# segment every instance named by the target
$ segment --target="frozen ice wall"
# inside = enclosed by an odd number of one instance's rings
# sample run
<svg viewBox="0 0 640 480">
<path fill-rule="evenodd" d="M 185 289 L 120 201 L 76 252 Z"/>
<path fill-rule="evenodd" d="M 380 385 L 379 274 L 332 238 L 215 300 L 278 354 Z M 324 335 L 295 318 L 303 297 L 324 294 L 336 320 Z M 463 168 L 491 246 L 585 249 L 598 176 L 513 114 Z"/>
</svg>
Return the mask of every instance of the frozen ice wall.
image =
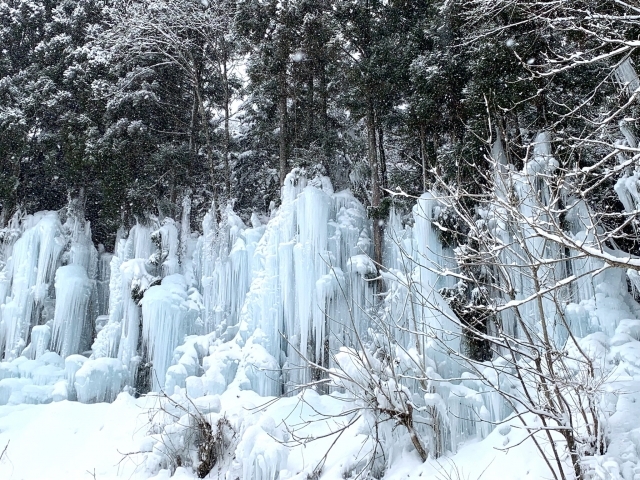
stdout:
<svg viewBox="0 0 640 480">
<path fill-rule="evenodd" d="M 198 398 L 221 394 L 230 389 L 252 390 L 263 396 L 287 394 L 311 382 L 319 394 L 338 388 L 327 381 L 326 369 L 336 368 L 334 353 L 346 350 L 392 359 L 381 375 L 400 374 L 402 394 L 411 397 L 417 429 L 434 452 L 455 451 L 464 440 L 490 433 L 492 422 L 499 422 L 510 412 L 503 400 L 449 353 L 460 350 L 461 324 L 437 290 L 455 285 L 446 272 L 456 270 L 453 251 L 443 247 L 435 221 L 446 206 L 436 193 L 423 193 L 404 222 L 394 210 L 385 226 L 384 268 L 378 270 L 371 259 L 371 224 L 363 205 L 348 191 L 335 192 L 328 178 L 296 169 L 287 176 L 280 206 L 267 218 L 252 217 L 249 225 L 241 220 L 230 205 L 211 209 L 203 220 L 202 236 L 189 228 L 190 203 L 186 199 L 180 225 L 171 219 L 146 218 L 119 236 L 113 255 L 93 247 L 89 226 L 78 212 L 62 221 L 56 212 L 45 212 L 14 222 L 12 240 L 3 242 L 0 278 L 0 337 L 4 360 L 0 365 L 0 404 L 76 399 L 82 402 L 112 401 L 122 389 L 139 393 L 153 390 Z M 614 291 L 624 282 L 618 271 L 600 279 L 587 275 L 599 266 L 573 253 L 557 252 L 540 242 L 530 224 L 541 221 L 547 193 L 545 180 L 556 169 L 548 134 L 543 132 L 535 138 L 531 160 L 520 173 L 507 164 L 502 144 L 495 144 L 491 154 L 499 159 L 496 175 L 497 196 L 504 201 L 515 191 L 521 200 L 521 214 L 530 221 L 521 226 L 521 247 L 544 259 L 563 254 L 566 261 L 540 272 L 540 282 L 554 282 L 571 273 L 579 276 L 565 314 L 582 337 L 598 330 L 613 335 L 619 322 L 635 314 L 628 297 Z M 575 237 L 590 241 L 593 231 L 585 204 L 568 198 L 573 207 L 566 221 Z M 480 211 L 481 217 L 508 244 L 517 243 L 504 211 L 497 205 Z M 510 270 L 520 300 L 533 292 L 532 278 Z M 521 311 L 535 329 L 538 321 L 537 307 L 524 303 Z M 609 325 L 606 312 L 622 301 L 626 302 Z M 545 315 L 555 319 L 555 306 L 545 304 Z M 504 259 L 505 264 L 517 263 L 524 253 Z M 512 319 L 504 318 L 512 333 L 518 335 Z M 377 291 L 381 276 L 385 289 L 382 296 Z M 486 377 L 496 373 L 487 364 Z"/>
<path fill-rule="evenodd" d="M 70 200 L 68 207 L 58 212 L 43 212 L 23 217 L 19 212 L 2 232 L 0 271 L 0 376 L 0 403 L 43 403 L 71 398 L 72 384 L 65 371 L 64 358 L 71 357 L 88 349 L 91 344 L 95 319 L 99 312 L 99 304 L 96 286 L 98 253 L 92 243 L 90 226 L 84 219 L 80 200 Z M 102 294 L 105 301 L 109 291 Z"/>
<path fill-rule="evenodd" d="M 590 245 L 594 242 L 595 228 L 591 221 L 591 216 L 584 201 L 564 193 L 562 200 L 568 212 L 562 220 L 548 208 L 551 196 L 550 185 L 554 180 L 558 163 L 552 154 L 549 132 L 542 131 L 537 134 L 532 142 L 530 159 L 526 162 L 521 172 L 506 163 L 501 137 L 496 139 L 491 152 L 496 171 L 494 188 L 497 202 L 482 211 L 482 221 L 503 245 L 508 246 L 500 252 L 502 263 L 514 267 L 502 269 L 499 281 L 511 295 L 501 294 L 503 303 L 519 302 L 518 311 L 523 321 L 535 332 L 541 333 L 542 324 L 540 320 L 545 319 L 549 336 L 561 344 L 566 340 L 567 330 L 556 305 L 567 303 L 567 299 L 579 302 L 594 296 L 594 277 L 590 274 L 600 267 L 598 262 L 576 251 L 562 247 L 538 234 L 536 228 L 547 228 L 546 225 L 565 225 L 569 236 L 578 244 Z M 522 328 L 516 323 L 513 309 L 505 309 L 501 315 L 504 330 L 514 336 L 523 335 Z M 573 275 L 577 279 L 559 290 L 553 286 Z M 536 299 L 537 284 L 540 289 L 549 291 L 542 298 L 542 311 Z M 580 325 L 575 323 L 576 333 L 582 332 Z M 516 219 L 513 214 L 513 208 L 517 209 Z"/>
<path fill-rule="evenodd" d="M 42 322 L 50 312 L 51 302 L 48 301 L 56 269 L 66 242 L 57 213 L 53 212 L 41 212 L 34 215 L 29 215 L 20 222 L 20 237 L 11 248 L 11 255 L 7 260 L 2 272 L 5 296 L 0 307 L 0 345 L 4 359 L 10 360 L 18 357 L 27 344 L 32 327 Z"/>
<path fill-rule="evenodd" d="M 86 322 L 90 322 L 88 308 L 94 284 L 89 278 L 85 269 L 79 265 L 68 265 L 59 268 L 56 272 L 55 279 L 56 300 L 52 335 L 53 341 L 52 348 L 64 358 L 80 352 L 81 343 L 87 340 L 84 334 Z"/>
<path fill-rule="evenodd" d="M 100 358 L 118 358 L 129 373 L 125 383 L 139 390 L 141 367 L 151 367 L 152 389 L 202 385 L 202 389 L 222 390 L 237 377 L 261 394 L 279 394 L 289 387 L 307 382 L 319 374 L 307 367 L 307 360 L 326 366 L 330 365 L 329 349 L 354 343 L 353 332 L 366 333 L 368 309 L 373 303 L 375 269 L 370 260 L 370 227 L 364 207 L 348 192 L 334 192 L 328 179 L 319 175 L 308 179 L 305 171 L 296 170 L 287 177 L 282 194 L 282 203 L 265 226 L 255 214 L 248 227 L 228 205 L 218 211 L 214 206 L 203 220 L 203 234 L 196 239 L 190 232 L 187 219 L 183 218 L 180 230 L 170 218 L 162 222 L 152 219 L 133 227 L 126 238 L 119 240 L 116 252 L 111 259 L 108 321 L 100 316 L 97 335 L 87 367 Z M 203 372 L 208 346 L 188 354 L 177 349 L 188 335 L 201 335 L 207 345 L 215 343 L 220 350 L 225 343 L 237 345 L 238 358 L 234 366 L 215 381 L 188 379 Z M 260 369 L 269 367 L 266 375 Z"/>
<path fill-rule="evenodd" d="M 249 245 L 248 254 L 251 276 L 250 286 L 240 312 L 238 341 L 242 343 L 248 340 L 254 332 L 260 332 L 259 343 L 283 368 L 283 377 L 274 373 L 264 392 L 272 394 L 282 392 L 282 383 L 292 386 L 308 382 L 314 374 L 306 365 L 308 360 L 329 366 L 328 349 L 329 343 L 354 341 L 347 332 L 356 328 L 361 331 L 365 322 L 364 313 L 355 309 L 349 314 L 351 302 L 366 305 L 372 302 L 373 286 L 364 280 L 357 261 L 351 260 L 370 253 L 369 226 L 363 206 L 348 192 L 334 192 L 328 178 L 319 176 L 308 180 L 302 171 L 295 170 L 287 176 L 283 189 L 281 206 L 265 227 L 259 226 L 245 230 L 247 242 L 238 240 L 232 251 L 243 251 Z M 264 233 L 256 244 L 257 229 Z"/>
<path fill-rule="evenodd" d="M 152 363 L 152 383 L 154 391 L 158 391 L 164 387 L 164 381 L 168 368 L 172 365 L 174 349 L 183 343 L 186 335 L 198 317 L 199 309 L 189 309 L 187 285 L 183 276 L 178 273 L 164 277 L 160 285 L 151 286 L 145 293 L 140 303 L 142 310 L 142 345 Z"/>
<path fill-rule="evenodd" d="M 460 352 L 462 334 L 460 322 L 440 293 L 440 289 L 455 287 L 455 278 L 447 273 L 457 273 L 454 251 L 444 247 L 435 223 L 439 215 L 447 208 L 446 199 L 436 193 L 426 192 L 417 201 L 410 218 L 412 226 L 403 226 L 396 212 L 392 210 L 386 231 L 385 264 L 389 266 L 383 273 L 386 289 L 383 307 L 383 324 L 390 327 L 395 343 L 387 341 L 384 334 L 377 335 L 376 348 L 381 348 L 393 357 L 399 375 L 408 375 L 402 382 L 409 389 L 413 405 L 422 412 L 416 415 L 416 426 L 433 453 L 439 455 L 447 451 L 455 452 L 460 444 L 469 438 L 484 437 L 492 430 L 482 420 L 499 423 L 509 412 L 498 395 L 491 395 L 486 388 L 452 352 Z"/>
<path fill-rule="evenodd" d="M 171 324 L 166 322 L 166 318 L 176 313 L 172 306 L 180 312 L 180 302 L 175 306 L 175 289 L 163 289 L 163 278 L 179 277 L 181 281 L 173 282 L 184 286 L 184 297 L 187 297 L 187 282 L 179 272 L 183 269 L 179 257 L 182 243 L 174 220 L 149 218 L 132 227 L 127 237 L 118 239 L 115 254 L 110 257 L 110 273 L 102 276 L 109 279 L 109 299 L 108 320 L 99 327 L 86 368 L 92 368 L 93 363 L 103 358 L 115 358 L 119 360 L 126 374 L 115 368 L 99 368 L 94 371 L 124 377 L 119 381 L 94 383 L 101 388 L 113 388 L 127 385 L 144 391 L 148 386 L 139 385 L 138 372 L 141 362 L 154 364 L 153 352 L 158 354 L 157 365 L 160 369 L 160 382 L 153 382 L 156 389 L 163 385 L 167 359 L 178 344 L 182 342 L 184 333 L 190 333 L 192 329 L 180 327 L 179 332 L 171 329 Z M 146 322 L 143 317 L 143 300 L 149 292 L 150 298 L 160 301 L 147 302 L 146 310 L 159 316 L 147 313 Z M 95 392 L 85 398 L 106 398 L 111 396 L 110 392 Z M 171 347 L 168 355 L 160 346 L 164 340 Z M 159 331 L 169 335 L 166 340 L 157 336 Z M 164 292 L 165 296 L 156 294 L 158 289 Z M 105 262 L 107 257 L 104 253 L 100 261 Z M 195 317 L 191 323 L 197 323 Z M 152 356 L 148 356 L 149 348 Z"/>
<path fill-rule="evenodd" d="M 460 349 L 461 325 L 437 290 L 454 285 L 445 272 L 455 270 L 452 251 L 442 246 L 435 222 L 445 205 L 433 193 L 424 193 L 416 202 L 406 226 L 394 210 L 385 227 L 384 268 L 379 271 L 371 260 L 371 225 L 363 205 L 348 192 L 335 192 L 327 178 L 296 169 L 287 176 L 280 205 L 267 220 L 254 215 L 247 226 L 228 205 L 205 215 L 202 235 L 190 232 L 188 200 L 181 223 L 150 217 L 134 225 L 127 235 L 120 234 L 113 255 L 92 247 L 89 225 L 78 214 L 68 215 L 63 224 L 56 212 L 42 212 L 13 224 L 19 232 L 3 245 L 1 335 L 5 360 L 0 369 L 0 403 L 27 401 L 41 402 L 67 398 L 85 402 L 112 401 L 120 390 L 183 392 L 195 397 L 219 394 L 232 387 L 277 396 L 314 381 L 320 393 L 329 392 L 325 370 L 336 367 L 332 354 L 344 348 L 383 350 L 407 376 L 404 383 L 415 407 L 420 431 L 437 451 L 454 450 L 465 439 L 490 432 L 483 420 L 498 422 L 508 413 L 503 402 L 448 354 Z M 556 168 L 546 133 L 542 132 L 536 139 L 531 160 L 520 173 L 507 166 L 502 146 L 494 145 L 493 154 L 499 157 L 498 196 L 505 201 L 512 190 L 517 192 L 525 222 L 521 247 L 540 257 L 559 255 L 536 238 L 530 224 L 540 221 L 546 196 L 545 178 Z M 592 280 L 574 284 L 576 302 L 566 309 L 567 318 L 585 334 L 604 329 L 589 302 L 594 296 L 612 304 L 615 294 Z M 597 266 L 580 257 L 568 255 L 565 262 L 541 273 L 540 281 L 556 281 L 571 272 L 589 272 Z M 575 201 L 567 221 L 575 238 L 589 239 L 592 232 L 585 204 Z M 500 205 L 480 213 L 507 242 L 515 243 Z M 512 270 L 520 300 L 533 292 L 532 278 Z M 538 312 L 524 303 L 523 314 L 535 327 Z M 391 328 L 393 340 L 384 345 L 384 325 Z M 385 285 L 384 296 L 376 295 L 380 275 Z M 553 305 L 544 314 L 555 317 Z M 427 425 L 437 423 L 437 435 Z"/>
<path fill-rule="evenodd" d="M 405 348 L 413 347 L 424 356 L 422 368 L 425 373 L 429 367 L 435 367 L 438 374 L 446 378 L 457 377 L 460 373 L 456 364 L 448 359 L 447 349 L 459 350 L 460 346 L 460 328 L 457 318 L 439 292 L 443 287 L 452 287 L 452 277 L 448 277 L 446 272 L 456 269 L 453 251 L 444 247 L 437 233 L 434 222 L 440 210 L 444 206 L 432 192 L 426 192 L 419 197 L 412 211 L 413 226 L 403 229 L 396 213 L 392 212 L 386 234 L 387 243 L 385 261 L 389 266 L 383 274 L 387 290 L 385 303 L 387 322 L 395 326 L 394 331 L 396 338 Z"/>
<path fill-rule="evenodd" d="M 6 360 L 18 359 L 30 340 L 32 344 L 23 354 L 35 362 L 45 353 L 53 350 L 63 358 L 75 358 L 59 376 L 65 377 L 69 397 L 91 402 L 112 398 L 124 385 L 136 390 L 185 387 L 219 392 L 235 381 L 262 394 L 280 394 L 299 385 L 325 378 L 322 368 L 334 367 L 331 352 L 370 341 L 377 300 L 375 295 L 378 271 L 371 260 L 370 224 L 364 206 L 347 191 L 335 193 L 329 179 L 320 175 L 310 176 L 302 169 L 289 173 L 282 191 L 282 203 L 265 223 L 254 214 L 249 227 L 235 214 L 230 204 L 219 210 L 213 207 L 203 221 L 203 235 L 192 234 L 189 227 L 190 202 L 186 198 L 180 226 L 168 218 L 149 217 L 135 224 L 127 234 L 119 233 L 113 255 L 92 246 L 90 225 L 84 221 L 81 203 L 71 201 L 63 224 L 56 212 L 44 212 L 13 223 L 20 232 L 3 245 L 2 294 L 2 339 Z M 428 306 L 433 300 L 439 308 L 446 308 L 440 296 L 433 292 L 442 282 L 430 268 L 422 268 L 411 274 L 418 289 L 411 293 L 427 299 L 411 318 L 425 331 L 437 331 L 453 348 L 456 336 L 446 337 L 456 328 Z M 433 260 L 443 253 L 430 224 L 435 203 L 426 196 L 420 199 L 410 243 L 411 256 Z M 435 342 L 422 348 L 444 377 L 450 374 Z M 184 341 L 191 335 L 200 335 L 202 347 L 184 350 Z M 207 364 L 222 369 L 211 379 L 206 378 Z M 91 345 L 89 358 L 79 357 Z M 309 368 L 309 362 L 319 365 L 321 369 Z M 231 355 L 218 357 L 217 350 Z"/>
<path fill-rule="evenodd" d="M 552 193 L 550 189 L 558 164 L 552 155 L 550 135 L 544 131 L 537 134 L 532 142 L 531 157 L 520 172 L 508 165 L 501 137 L 497 139 L 490 152 L 495 164 L 495 199 L 493 204 L 478 208 L 479 219 L 475 227 L 487 229 L 500 245 L 509 246 L 500 250 L 502 264 L 506 266 L 494 279 L 509 288 L 491 293 L 501 305 L 514 301 L 521 316 L 535 336 L 542 333 L 542 317 L 546 320 L 547 332 L 559 348 L 564 348 L 568 336 L 565 319 L 577 339 L 598 334 L 613 337 L 624 318 L 636 318 L 637 306 L 627 292 L 625 272 L 614 268 L 599 274 L 602 263 L 577 251 L 562 247 L 539 234 L 537 229 L 556 223 L 567 227 L 565 234 L 578 244 L 596 246 L 596 229 L 586 203 L 565 193 L 562 202 L 568 212 L 564 220 L 549 216 L 553 210 L 548 208 Z M 425 402 L 437 411 L 435 416 L 443 426 L 441 438 L 432 438 L 432 446 L 441 443 L 454 451 L 461 441 L 474 435 L 486 436 L 488 424 L 481 421 L 500 422 L 509 412 L 509 407 L 497 394 L 462 368 L 461 381 L 449 381 L 445 378 L 433 384 Z M 421 278 L 428 278 L 434 272 L 443 272 L 442 256 L 446 256 L 432 239 L 425 244 L 436 246 L 418 253 L 423 260 L 418 268 Z M 419 248 L 419 244 L 411 248 L 411 239 L 428 239 L 431 232 L 416 218 L 413 230 L 404 232 L 399 243 L 408 252 Z M 507 334 L 524 338 L 521 326 L 516 322 L 513 309 L 505 309 L 501 314 L 501 325 Z M 428 213 L 434 198 L 428 195 L 422 197 L 415 208 Z M 628 172 L 618 184 L 617 190 L 631 182 L 632 175 Z M 489 365 L 482 375 L 492 379 L 497 373 Z M 416 352 L 407 351 L 410 364 L 412 356 L 418 357 L 421 347 L 416 341 Z M 541 304 L 535 300 L 538 287 L 544 291 Z M 438 379 L 442 369 L 435 368 L 428 377 Z M 570 278 L 575 279 L 561 288 L 555 288 L 556 284 Z M 398 274 L 404 284 L 411 284 L 412 279 Z M 639 277 L 629 271 L 628 276 L 632 283 Z M 390 296 L 398 293 L 395 286 L 390 291 Z M 619 253 L 607 249 L 608 254 L 615 256 Z M 389 309 L 394 316 L 394 305 L 390 303 Z M 629 193 L 631 208 L 636 208 Z M 430 359 L 437 365 L 437 356 Z M 427 281 L 442 281 L 442 277 Z M 409 329 L 411 321 L 404 326 Z M 514 296 L 507 295 L 510 289 Z"/>
</svg>

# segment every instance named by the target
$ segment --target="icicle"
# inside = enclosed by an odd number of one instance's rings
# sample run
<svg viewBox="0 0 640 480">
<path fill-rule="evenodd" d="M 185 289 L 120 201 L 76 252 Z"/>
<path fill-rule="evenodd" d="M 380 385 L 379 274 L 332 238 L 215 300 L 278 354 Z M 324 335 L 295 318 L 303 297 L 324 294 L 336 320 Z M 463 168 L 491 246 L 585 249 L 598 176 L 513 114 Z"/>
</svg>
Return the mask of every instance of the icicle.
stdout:
<svg viewBox="0 0 640 480">
<path fill-rule="evenodd" d="M 149 359 L 152 363 L 153 373 L 153 387 L 156 392 L 163 387 L 166 374 L 173 361 L 174 349 L 184 341 L 184 337 L 188 329 L 188 323 L 194 319 L 189 316 L 189 310 L 186 281 L 182 275 L 171 275 L 163 279 L 161 284 L 150 288 L 146 292 L 141 302 L 143 321 L 142 333 L 143 337 L 143 348 L 147 349 Z"/>
<path fill-rule="evenodd" d="M 627 269 L 627 275 L 634 289 L 635 289 L 636 295 L 640 294 L 640 275 L 638 271 L 629 269 L 628 271 Z"/>
<path fill-rule="evenodd" d="M 632 213 L 640 207 L 640 193 L 638 190 L 640 183 L 640 171 L 636 171 L 631 174 L 626 174 L 619 178 L 614 187 L 614 189 L 624 207 L 626 213 Z"/>
<path fill-rule="evenodd" d="M 82 266 L 76 265 L 61 266 L 57 271 L 55 284 L 56 292 L 56 302 L 52 336 L 54 349 L 63 357 L 79 353 L 84 328 L 87 321 L 88 306 L 93 286 L 93 282 L 88 278 L 86 270 Z"/>
<path fill-rule="evenodd" d="M 628 95 L 630 96 L 640 89 L 640 80 L 630 57 L 627 57 L 615 70 L 615 74 L 616 78 Z"/>
<path fill-rule="evenodd" d="M 2 276 L 6 279 L 0 282 L 6 286 L 0 288 L 6 292 L 7 278 L 11 278 L 11 292 L 1 309 L 0 346 L 4 345 L 4 359 L 12 359 L 19 356 L 26 344 L 34 314 L 34 309 L 44 304 L 47 298 L 50 284 L 65 243 L 61 229 L 61 225 L 55 212 L 41 212 L 23 219 L 24 232 L 12 247 L 12 255 L 7 263 Z"/>
<path fill-rule="evenodd" d="M 104 251 L 104 247 L 99 244 L 99 260 L 97 266 L 96 288 L 98 308 L 98 315 L 107 315 L 109 310 L 109 287 L 111 271 L 110 265 L 113 258 L 113 255 Z"/>
<path fill-rule="evenodd" d="M 188 241 L 190 237 L 190 225 L 191 203 L 191 198 L 186 194 L 182 202 L 182 217 L 181 221 L 180 242 L 180 259 L 184 262 L 187 257 L 188 249 Z"/>
<path fill-rule="evenodd" d="M 507 157 L 504 150 L 502 138 L 498 129 L 497 133 L 497 137 L 491 149 L 491 158 L 495 164 L 494 168 L 495 186 L 495 192 L 498 198 L 503 201 L 507 200 L 509 196 L 508 173 L 509 169 Z"/>
<path fill-rule="evenodd" d="M 150 257 L 150 262 L 160 268 L 163 276 L 171 275 L 179 273 L 180 265 L 178 256 L 179 252 L 179 245 L 178 232 L 175 223 L 172 219 L 165 218 L 161 227 L 152 234 L 152 239 L 158 244 L 159 250 Z"/>
<path fill-rule="evenodd" d="M 98 332 L 92 348 L 92 358 L 114 357 L 118 356 L 120 339 L 122 331 L 122 321 L 124 313 L 124 307 L 127 297 L 131 295 L 130 290 L 130 284 L 127 286 L 129 290 L 123 291 L 123 282 L 121 268 L 125 254 L 126 239 L 119 239 L 115 246 L 116 248 L 116 254 L 112 256 L 109 266 L 109 319 L 102 329 Z"/>
<path fill-rule="evenodd" d="M 114 313 L 120 317 L 116 320 L 121 324 L 121 337 L 119 343 L 118 357 L 123 364 L 128 366 L 132 375 L 134 375 L 139 360 L 138 351 L 139 336 L 141 317 L 141 310 L 138 302 L 144 293 L 156 279 L 147 272 L 147 261 L 136 257 L 121 264 L 119 278 L 121 283 L 117 286 L 121 292 L 121 304 L 118 311 Z"/>
<path fill-rule="evenodd" d="M 514 269 L 512 283 L 516 287 L 517 299 L 530 297 L 535 291 L 534 281 L 531 277 L 531 264 L 542 258 L 562 258 L 559 246 L 550 243 L 536 233 L 532 225 L 551 220 L 546 217 L 550 193 L 545 176 L 550 175 L 558 168 L 558 161 L 552 156 L 549 132 L 541 131 L 534 140 L 531 159 L 525 164 L 522 174 L 513 176 L 513 181 L 519 200 L 520 214 L 527 220 L 517 225 L 518 237 L 512 243 L 515 250 L 520 243 L 527 249 L 517 253 L 507 261 L 522 265 L 525 269 Z M 560 331 L 554 332 L 554 323 L 556 315 L 556 304 L 550 296 L 544 296 L 542 301 L 543 305 L 543 312 L 538 311 L 537 303 L 533 301 L 525 303 L 519 308 L 522 318 L 531 325 L 541 325 L 540 318 L 544 315 L 550 336 L 554 337 Z M 556 264 L 552 266 L 541 265 L 537 272 L 541 287 L 552 285 L 566 275 L 561 264 Z"/>
<path fill-rule="evenodd" d="M 629 125 L 627 121 L 623 119 L 619 122 L 619 126 L 620 130 L 624 137 L 628 146 L 632 148 L 637 148 L 638 140 L 636 136 Z"/>
<path fill-rule="evenodd" d="M 132 227 L 126 240 L 124 256 L 123 260 L 127 260 L 136 258 L 149 259 L 156 248 L 152 240 L 152 231 L 150 227 L 139 223 Z"/>
<path fill-rule="evenodd" d="M 438 274 L 443 256 L 442 247 L 432 223 L 434 219 L 433 209 L 438 203 L 433 194 L 427 192 L 422 194 L 413 210 L 414 222 L 414 237 L 416 241 L 416 258 L 412 259 L 417 268 L 415 297 L 411 299 L 414 304 L 417 317 L 415 321 L 422 332 L 422 351 L 436 362 L 439 374 L 444 377 L 457 376 L 456 363 L 448 361 L 446 350 L 437 344 L 441 342 L 455 351 L 459 351 L 460 343 L 460 326 L 454 321 L 456 317 L 438 291 L 442 276 Z"/>
<path fill-rule="evenodd" d="M 260 237 L 262 229 L 248 229 L 233 210 L 230 204 L 224 210 L 220 226 L 215 223 L 215 213 L 212 209 L 205 217 L 203 224 L 204 237 L 202 243 L 201 261 L 203 297 L 206 314 L 205 323 L 205 333 L 215 331 L 229 339 L 237 333 L 240 311 L 250 284 L 250 265 L 249 252 L 255 250 L 255 244 Z"/>
</svg>

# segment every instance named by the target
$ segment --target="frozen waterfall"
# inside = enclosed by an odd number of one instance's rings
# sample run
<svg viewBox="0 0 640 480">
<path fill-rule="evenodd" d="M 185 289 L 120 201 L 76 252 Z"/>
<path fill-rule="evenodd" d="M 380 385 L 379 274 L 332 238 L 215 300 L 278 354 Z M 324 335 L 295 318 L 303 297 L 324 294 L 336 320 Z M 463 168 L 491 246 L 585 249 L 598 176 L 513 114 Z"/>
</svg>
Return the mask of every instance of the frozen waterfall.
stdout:
<svg viewBox="0 0 640 480">
<path fill-rule="evenodd" d="M 118 236 L 113 254 L 94 248 L 89 227 L 79 213 L 42 212 L 12 219 L 0 247 L 0 403 L 43 403 L 67 398 L 87 402 L 112 401 L 121 390 L 142 394 L 151 390 L 197 397 L 217 395 L 232 387 L 268 396 L 295 394 L 300 386 L 311 385 L 321 394 L 339 389 L 329 376 L 349 352 L 366 359 L 365 348 L 395 359 L 395 368 L 404 375 L 420 430 L 438 452 L 453 451 L 467 438 L 488 435 L 490 422 L 500 422 L 510 411 L 504 401 L 449 354 L 461 350 L 462 326 L 439 289 L 455 287 L 457 280 L 446 274 L 457 270 L 454 251 L 442 244 L 435 221 L 446 204 L 433 192 L 419 196 L 407 223 L 394 209 L 385 225 L 384 268 L 378 270 L 372 260 L 371 224 L 364 206 L 348 191 L 335 192 L 328 178 L 296 169 L 286 177 L 281 204 L 267 219 L 253 215 L 249 226 L 228 205 L 205 214 L 201 234 L 190 231 L 190 199 L 184 199 L 181 222 L 149 216 Z M 543 314 L 555 325 L 562 312 L 581 336 L 610 327 L 596 325 L 588 313 L 593 298 L 614 298 L 589 275 L 600 265 L 573 252 L 554 249 L 535 234 L 535 225 L 545 221 L 548 183 L 558 164 L 551 153 L 549 133 L 541 132 L 534 140 L 531 159 L 519 173 L 509 166 L 499 137 L 490 152 L 496 161 L 496 204 L 479 210 L 479 217 L 503 243 L 518 247 L 504 250 L 503 264 L 520 266 L 507 271 L 516 296 L 503 302 L 526 300 L 535 290 L 534 277 L 526 271 L 528 257 L 565 259 L 537 270 L 537 281 L 545 286 L 572 275 L 578 279 L 570 284 L 572 302 L 560 313 L 552 298 L 543 299 Z M 585 203 L 568 197 L 570 234 L 588 243 L 594 234 Z M 515 192 L 524 221 L 519 230 L 512 228 L 503 204 Z M 538 305 L 525 301 L 517 308 L 534 330 L 539 327 Z M 516 337 L 519 330 L 511 312 L 503 311 L 503 327 Z M 630 179 L 624 190 L 625 208 L 636 208 Z M 562 329 L 554 328 L 552 334 L 563 340 Z M 380 277 L 385 291 L 377 292 Z"/>
</svg>

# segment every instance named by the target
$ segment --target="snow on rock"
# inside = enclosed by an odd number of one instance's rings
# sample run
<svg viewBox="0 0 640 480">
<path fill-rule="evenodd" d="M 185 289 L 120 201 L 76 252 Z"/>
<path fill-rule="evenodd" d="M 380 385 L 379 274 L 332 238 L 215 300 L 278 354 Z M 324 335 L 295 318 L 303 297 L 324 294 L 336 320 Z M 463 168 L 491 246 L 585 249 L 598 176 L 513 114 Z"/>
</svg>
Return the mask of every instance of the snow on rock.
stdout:
<svg viewBox="0 0 640 480">
<path fill-rule="evenodd" d="M 350 257 L 347 263 L 347 268 L 351 271 L 357 272 L 360 276 L 374 275 L 377 273 L 377 269 L 372 259 L 368 255 L 360 254 Z"/>
</svg>

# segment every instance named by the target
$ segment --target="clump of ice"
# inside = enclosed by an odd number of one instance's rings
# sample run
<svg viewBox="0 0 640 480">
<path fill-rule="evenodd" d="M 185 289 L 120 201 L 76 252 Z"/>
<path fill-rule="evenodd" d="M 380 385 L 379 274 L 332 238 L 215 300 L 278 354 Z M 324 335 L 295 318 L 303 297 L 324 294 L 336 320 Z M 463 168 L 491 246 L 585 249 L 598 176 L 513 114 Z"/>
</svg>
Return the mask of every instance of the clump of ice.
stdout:
<svg viewBox="0 0 640 480">
<path fill-rule="evenodd" d="M 236 457 L 242 459 L 242 479 L 269 480 L 277 480 L 281 471 L 285 469 L 288 453 L 287 449 L 282 443 L 283 439 L 272 418 L 264 415 L 256 425 L 249 426 L 244 432 L 242 439 L 236 450 Z"/>
<path fill-rule="evenodd" d="M 88 360 L 75 372 L 75 378 L 74 385 L 78 401 L 85 403 L 110 402 L 114 401 L 117 396 L 121 391 L 130 373 L 118 358 L 98 358 L 98 359 Z"/>
</svg>

